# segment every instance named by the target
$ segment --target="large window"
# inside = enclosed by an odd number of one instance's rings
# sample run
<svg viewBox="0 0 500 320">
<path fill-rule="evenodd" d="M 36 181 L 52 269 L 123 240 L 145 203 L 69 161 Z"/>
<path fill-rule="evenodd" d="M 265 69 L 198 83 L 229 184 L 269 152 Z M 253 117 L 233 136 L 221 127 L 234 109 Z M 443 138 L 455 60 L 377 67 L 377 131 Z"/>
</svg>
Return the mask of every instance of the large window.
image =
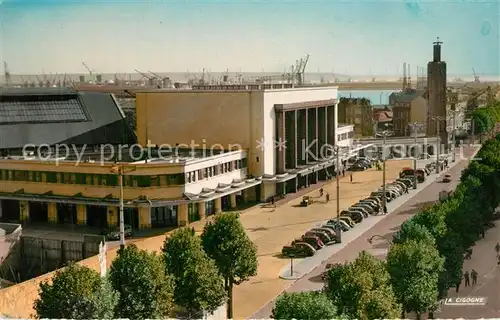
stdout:
<svg viewBox="0 0 500 320">
<path fill-rule="evenodd" d="M 188 214 L 189 222 L 193 222 L 198 221 L 200 220 L 199 207 L 198 203 L 189 203 L 188 206 Z"/>
</svg>

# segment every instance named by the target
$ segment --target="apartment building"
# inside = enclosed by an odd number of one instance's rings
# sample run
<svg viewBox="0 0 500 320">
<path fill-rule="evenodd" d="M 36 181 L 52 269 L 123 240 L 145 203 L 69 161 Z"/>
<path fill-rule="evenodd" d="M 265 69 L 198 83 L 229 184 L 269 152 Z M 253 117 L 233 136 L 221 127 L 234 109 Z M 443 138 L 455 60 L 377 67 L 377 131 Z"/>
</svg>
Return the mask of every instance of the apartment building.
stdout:
<svg viewBox="0 0 500 320">
<path fill-rule="evenodd" d="M 339 101 L 338 107 L 339 123 L 349 124 L 354 126 L 354 135 L 359 137 L 362 136 L 373 136 L 373 125 L 372 106 L 370 100 L 363 98 L 346 98 L 342 97 Z"/>
</svg>

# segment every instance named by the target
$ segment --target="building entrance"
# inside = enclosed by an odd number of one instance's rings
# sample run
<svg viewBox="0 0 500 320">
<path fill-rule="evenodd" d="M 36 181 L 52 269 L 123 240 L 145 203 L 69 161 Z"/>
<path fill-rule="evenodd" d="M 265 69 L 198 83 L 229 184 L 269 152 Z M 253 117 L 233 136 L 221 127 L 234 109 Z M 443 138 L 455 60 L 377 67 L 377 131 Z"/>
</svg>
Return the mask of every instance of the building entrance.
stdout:
<svg viewBox="0 0 500 320">
<path fill-rule="evenodd" d="M 48 220 L 48 207 L 47 203 L 43 202 L 37 202 L 31 201 L 33 202 L 29 202 L 29 211 L 30 221 L 33 222 L 47 222 Z"/>
<path fill-rule="evenodd" d="M 87 224 L 88 226 L 97 228 L 102 229 L 106 229 L 108 228 L 107 219 L 107 207 L 103 206 L 89 205 L 87 205 Z"/>
<path fill-rule="evenodd" d="M 2 215 L 1 214 L 0 220 L 3 222 L 18 222 L 20 219 L 20 205 L 18 200 L 1 200 L 0 203 Z"/>
<path fill-rule="evenodd" d="M 58 223 L 61 224 L 75 224 L 77 221 L 77 209 L 75 204 L 74 204 L 57 203 L 57 207 Z"/>
</svg>

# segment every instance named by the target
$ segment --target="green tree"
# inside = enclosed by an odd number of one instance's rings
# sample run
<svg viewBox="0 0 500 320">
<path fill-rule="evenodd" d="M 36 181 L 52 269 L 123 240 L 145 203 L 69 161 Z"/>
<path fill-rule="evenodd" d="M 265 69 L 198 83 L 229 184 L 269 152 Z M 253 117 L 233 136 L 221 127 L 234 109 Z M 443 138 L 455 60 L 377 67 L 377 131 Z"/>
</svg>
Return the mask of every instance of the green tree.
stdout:
<svg viewBox="0 0 500 320">
<path fill-rule="evenodd" d="M 310 320 L 323 319 L 332 319 L 336 318 L 336 309 L 331 300 L 328 299 L 324 293 L 313 291 L 311 292 L 283 293 L 277 299 L 274 308 L 273 308 L 271 317 L 275 319 L 281 319 L 285 320 L 298 319 Z"/>
<path fill-rule="evenodd" d="M 394 235 L 393 240 L 393 244 L 401 244 L 406 242 L 410 240 L 414 240 L 418 242 L 424 242 L 429 244 L 433 246 L 435 245 L 435 240 L 431 233 L 423 226 L 415 222 L 413 218 L 403 223 L 400 230 Z"/>
<path fill-rule="evenodd" d="M 114 319 L 114 311 L 117 304 L 119 295 L 111 286 L 109 282 L 92 269 L 75 264 L 70 264 L 67 268 L 57 271 L 52 279 L 52 283 L 45 281 L 40 283 L 39 292 L 39 296 L 34 303 L 34 308 L 37 318 L 68 319 Z"/>
<path fill-rule="evenodd" d="M 166 237 L 162 251 L 167 272 L 173 276 L 175 281 L 175 285 L 174 298 L 177 305 L 185 308 L 191 314 L 203 310 L 211 313 L 224 303 L 226 296 L 224 288 L 224 281 L 218 270 L 214 261 L 207 256 L 202 247 L 201 239 L 195 235 L 194 229 L 190 228 L 180 228 L 171 235 Z"/>
<path fill-rule="evenodd" d="M 233 318 L 232 296 L 233 286 L 247 280 L 251 276 L 256 275 L 258 263 L 257 260 L 257 248 L 248 237 L 239 219 L 239 213 L 230 213 L 216 216 L 213 222 L 208 222 L 205 226 L 201 237 L 203 245 L 205 251 L 216 263 L 220 272 L 224 278 L 224 283 L 228 299 L 227 314 L 229 320 Z"/>
<path fill-rule="evenodd" d="M 351 263 L 342 264 L 338 264 L 334 266 L 329 270 L 325 290 L 326 294 L 337 308 L 337 315 L 344 315 L 350 318 L 364 319 L 391 318 L 398 318 L 401 314 L 401 305 L 396 302 L 396 298 L 390 284 L 390 277 L 384 262 L 377 259 L 364 251 L 362 251 L 356 260 Z"/>
<path fill-rule="evenodd" d="M 141 319 L 148 319 L 169 317 L 173 308 L 173 299 L 174 283 L 172 278 L 166 274 L 162 258 L 154 253 L 150 253 L 144 250 L 139 250 L 135 245 L 131 244 L 123 249 L 119 249 L 117 258 L 113 261 L 110 270 L 110 279 L 113 286 L 120 294 L 119 302 L 116 308 L 115 316 L 120 318 Z"/>
<path fill-rule="evenodd" d="M 454 287 L 461 280 L 463 272 L 464 254 L 464 249 L 461 245 L 461 237 L 456 233 L 450 230 L 446 232 L 443 236 L 441 236 L 437 242 L 437 248 L 442 258 L 444 258 L 443 271 L 440 276 L 438 283 L 439 299 L 446 297 L 449 288 Z"/>
<path fill-rule="evenodd" d="M 439 256 L 439 253 L 433 245 L 427 242 L 418 242 L 414 240 L 409 240 L 403 243 L 393 245 L 388 253 L 387 262 L 387 267 L 390 274 L 393 287 L 398 300 L 402 305 L 405 312 L 416 312 L 418 317 L 423 313 L 431 309 L 435 304 L 438 297 L 438 281 L 443 268 L 444 259 Z"/>
</svg>

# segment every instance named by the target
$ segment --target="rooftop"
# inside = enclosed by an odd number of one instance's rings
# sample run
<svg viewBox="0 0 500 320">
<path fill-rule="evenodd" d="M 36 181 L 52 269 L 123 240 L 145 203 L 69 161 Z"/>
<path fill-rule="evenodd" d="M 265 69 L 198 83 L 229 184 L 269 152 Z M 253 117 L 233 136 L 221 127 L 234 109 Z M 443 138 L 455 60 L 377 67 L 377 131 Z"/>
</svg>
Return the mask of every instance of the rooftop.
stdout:
<svg viewBox="0 0 500 320">
<path fill-rule="evenodd" d="M 230 85 L 195 85 L 190 89 L 148 89 L 138 90 L 134 93 L 139 93 L 144 92 L 148 93 L 153 92 L 166 92 L 170 93 L 181 92 L 235 92 L 260 91 L 285 90 L 294 91 L 322 90 L 330 88 L 337 88 L 339 87 L 334 85 L 324 86 L 325 85 L 317 86 L 313 85 L 307 86 L 296 86 L 292 84 L 288 83 L 282 84 L 252 84 Z"/>
<path fill-rule="evenodd" d="M 130 144 L 136 141 L 135 135 L 124 121 L 124 113 L 110 93 L 78 92 L 68 88 L 0 88 L 0 149 L 19 149 L 29 144 L 42 145 L 68 144 L 83 145 L 96 145 L 109 143 L 118 144 Z"/>
<path fill-rule="evenodd" d="M 61 163 L 66 162 L 70 163 L 79 161 L 85 163 L 112 163 L 114 162 L 132 164 L 178 164 L 176 163 L 184 164 L 201 160 L 216 156 L 240 151 L 237 150 L 232 151 L 230 150 L 190 149 L 184 148 L 160 148 L 152 147 L 149 149 L 137 146 L 132 148 L 123 148 L 107 146 L 90 146 L 82 148 L 71 148 L 68 150 L 45 149 L 42 151 L 27 150 L 25 154 L 11 155 L 0 157 L 0 160 L 15 160 L 57 162 Z"/>
<path fill-rule="evenodd" d="M 390 95 L 391 104 L 392 103 L 399 103 L 397 102 L 403 103 L 410 102 L 419 97 L 424 95 L 426 91 L 420 90 L 416 90 L 412 89 L 404 92 L 395 92 Z"/>
</svg>

